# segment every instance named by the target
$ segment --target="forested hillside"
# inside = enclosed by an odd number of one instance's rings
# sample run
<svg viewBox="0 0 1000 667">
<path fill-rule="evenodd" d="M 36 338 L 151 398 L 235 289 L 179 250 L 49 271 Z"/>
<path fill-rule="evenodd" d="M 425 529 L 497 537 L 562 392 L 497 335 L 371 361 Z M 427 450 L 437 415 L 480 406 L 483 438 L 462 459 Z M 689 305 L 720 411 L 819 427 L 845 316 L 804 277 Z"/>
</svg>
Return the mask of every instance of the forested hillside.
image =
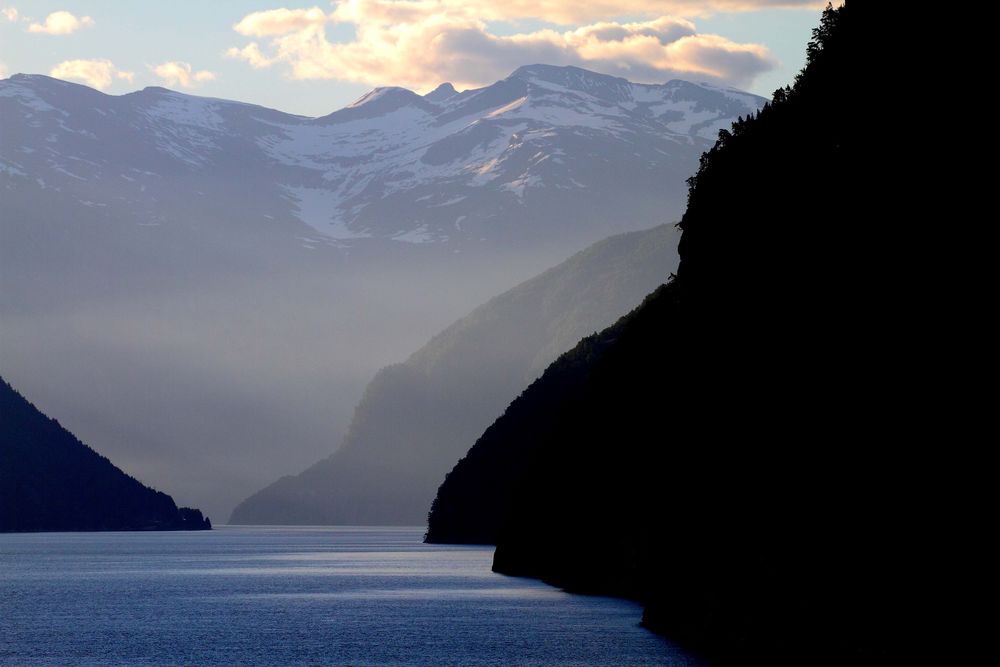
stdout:
<svg viewBox="0 0 1000 667">
<path fill-rule="evenodd" d="M 872 4 L 855 2 L 827 11 L 809 46 L 807 65 L 792 87 L 776 91 L 772 104 L 723 132 L 691 181 L 676 277 L 631 314 L 561 357 L 484 433 L 442 484 L 430 515 L 429 542 L 496 542 L 495 571 L 532 576 L 575 590 L 634 596 L 646 602 L 645 624 L 726 663 L 888 664 L 899 649 L 911 609 L 908 579 L 913 522 L 931 517 L 919 480 L 922 458 L 909 442 L 933 432 L 934 360 L 941 354 L 918 287 L 932 228 L 902 184 L 919 168 L 871 123 L 871 110 L 892 108 L 893 92 L 872 74 L 894 32 Z"/>
</svg>

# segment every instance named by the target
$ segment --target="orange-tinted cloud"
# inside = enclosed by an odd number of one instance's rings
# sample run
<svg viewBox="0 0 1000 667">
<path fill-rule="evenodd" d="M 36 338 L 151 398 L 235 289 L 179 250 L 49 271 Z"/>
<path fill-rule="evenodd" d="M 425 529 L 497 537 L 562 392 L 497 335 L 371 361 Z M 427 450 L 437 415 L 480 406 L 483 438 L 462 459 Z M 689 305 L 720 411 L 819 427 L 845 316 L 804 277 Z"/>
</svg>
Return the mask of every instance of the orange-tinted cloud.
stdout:
<svg viewBox="0 0 1000 667">
<path fill-rule="evenodd" d="M 233 26 L 236 31 L 244 35 L 258 37 L 285 34 L 315 26 L 322 26 L 327 22 L 328 18 L 324 10 L 318 7 L 313 7 L 309 9 L 289 9 L 283 8 L 254 12 L 246 16 Z"/>
<path fill-rule="evenodd" d="M 81 81 L 94 88 L 101 90 L 108 88 L 116 78 L 132 82 L 134 78 L 134 73 L 130 71 L 119 70 L 109 59 L 76 59 L 61 62 L 50 70 L 50 75 L 56 78 Z"/>
<path fill-rule="evenodd" d="M 396 22 L 413 22 L 418 15 L 430 13 L 462 13 L 488 21 L 503 20 L 534 19 L 564 25 L 575 25 L 621 17 L 654 17 L 667 15 L 687 17 L 698 17 L 721 13 L 743 12 L 767 9 L 819 9 L 826 6 L 828 0 L 502 0 L 491 2 L 479 0 L 343 0 L 332 4 L 336 5 L 335 13 L 342 20 L 386 20 Z"/>
<path fill-rule="evenodd" d="M 538 62 L 580 66 L 641 81 L 661 82 L 672 77 L 710 79 L 743 87 L 776 64 L 765 45 L 738 43 L 717 35 L 699 33 L 691 20 L 666 16 L 635 22 L 599 21 L 569 29 L 545 29 L 499 36 L 490 31 L 487 18 L 516 18 L 529 10 L 528 3 L 518 0 L 485 8 L 463 0 L 344 0 L 329 15 L 316 8 L 298 10 L 276 9 L 247 15 L 233 27 L 242 34 L 270 38 L 266 47 L 257 42 L 227 50 L 228 57 L 243 59 L 256 68 L 284 63 L 293 79 L 341 79 L 374 85 L 391 84 L 426 90 L 446 80 L 465 87 L 484 85 L 501 78 L 520 65 Z M 576 4 L 540 0 L 533 13 L 562 19 L 581 14 Z M 355 38 L 345 42 L 329 42 L 326 29 L 328 23 L 352 24 Z M 723 6 L 805 5 L 801 2 L 714 0 L 706 4 Z M 628 0 L 623 4 L 636 10 L 657 4 Z M 683 5 L 669 2 L 658 5 Z"/>
<path fill-rule="evenodd" d="M 242 48 L 232 47 L 225 52 L 226 57 L 243 60 L 247 62 L 253 67 L 257 69 L 268 67 L 274 64 L 275 60 L 264 55 L 261 50 L 258 43 L 252 42 Z"/>
<path fill-rule="evenodd" d="M 214 80 L 217 76 L 213 72 L 205 70 L 194 70 L 189 63 L 176 61 L 168 61 L 150 68 L 153 72 L 157 76 L 168 86 L 177 86 L 190 89 L 200 83 Z"/>
</svg>

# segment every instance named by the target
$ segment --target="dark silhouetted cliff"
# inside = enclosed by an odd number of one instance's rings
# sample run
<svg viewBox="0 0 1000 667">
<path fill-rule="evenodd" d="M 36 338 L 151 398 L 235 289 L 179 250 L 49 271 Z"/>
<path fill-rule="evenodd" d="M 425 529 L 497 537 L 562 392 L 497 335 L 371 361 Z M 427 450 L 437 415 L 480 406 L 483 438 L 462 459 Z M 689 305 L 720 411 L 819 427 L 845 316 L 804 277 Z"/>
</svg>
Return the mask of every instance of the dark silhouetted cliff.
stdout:
<svg viewBox="0 0 1000 667">
<path fill-rule="evenodd" d="M 912 443 L 946 435 L 938 365 L 949 350 L 933 317 L 934 289 L 923 284 L 936 233 L 908 179 L 927 167 L 899 147 L 904 140 L 872 122 L 872 115 L 894 107 L 893 91 L 880 77 L 894 26 L 873 3 L 850 2 L 826 13 L 810 44 L 808 64 L 791 88 L 777 91 L 772 104 L 722 134 L 691 180 L 677 277 L 619 323 L 581 343 L 550 366 L 481 437 L 442 483 L 429 518 L 428 541 L 496 543 L 495 571 L 537 577 L 572 590 L 625 595 L 646 602 L 645 624 L 726 664 L 892 664 L 916 609 L 910 575 L 926 548 L 913 525 L 935 520 L 935 501 L 925 485 L 926 458 Z"/>
<path fill-rule="evenodd" d="M 56 421 L 45 416 L 0 377 L 0 532 L 134 530 L 204 530 L 212 528 L 210 522 L 198 509 L 178 508 L 170 496 L 145 486 L 116 467 L 107 459 L 79 441 Z"/>
</svg>

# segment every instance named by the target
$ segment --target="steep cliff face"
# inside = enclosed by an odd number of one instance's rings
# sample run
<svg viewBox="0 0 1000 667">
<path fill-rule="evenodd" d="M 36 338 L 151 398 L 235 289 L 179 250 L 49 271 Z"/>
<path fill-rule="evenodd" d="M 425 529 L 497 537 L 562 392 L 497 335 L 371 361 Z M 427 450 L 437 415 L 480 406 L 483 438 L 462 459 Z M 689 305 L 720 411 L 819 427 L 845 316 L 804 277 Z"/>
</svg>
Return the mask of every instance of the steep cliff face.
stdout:
<svg viewBox="0 0 1000 667">
<path fill-rule="evenodd" d="M 673 224 L 607 238 L 542 274 L 498 296 L 451 325 L 403 363 L 382 369 L 372 380 L 354 414 L 349 433 L 338 450 L 300 474 L 282 478 L 240 503 L 229 523 L 254 524 L 325 524 L 420 525 L 425 521 L 427 510 L 444 475 L 525 384 L 536 378 L 560 353 L 572 347 L 580 337 L 604 328 L 642 301 L 644 295 L 666 280 L 677 264 L 676 245 L 679 232 Z"/>
<path fill-rule="evenodd" d="M 914 363 L 917 354 L 933 355 L 934 332 L 914 286 L 927 255 L 931 223 L 903 187 L 890 184 L 884 173 L 902 179 L 922 168 L 875 134 L 870 111 L 892 105 L 892 92 L 872 77 L 892 27 L 869 4 L 852 3 L 827 12 L 810 45 L 808 65 L 792 88 L 776 92 L 774 104 L 722 134 L 692 180 L 677 277 L 626 318 L 560 358 L 488 429 L 442 484 L 429 517 L 430 542 L 496 542 L 495 571 L 538 577 L 569 589 L 633 596 L 646 601 L 646 624 L 728 662 L 883 663 L 899 650 L 909 614 L 907 564 L 913 556 L 913 522 L 931 516 L 916 474 L 924 462 L 906 443 L 941 427 L 931 411 L 938 378 Z"/>
<path fill-rule="evenodd" d="M 56 421 L 45 416 L 0 377 L 0 532 L 132 530 L 208 530 L 212 524 L 198 509 L 178 508 L 170 496 L 148 487 L 121 471 L 107 459 L 79 441 Z"/>
</svg>

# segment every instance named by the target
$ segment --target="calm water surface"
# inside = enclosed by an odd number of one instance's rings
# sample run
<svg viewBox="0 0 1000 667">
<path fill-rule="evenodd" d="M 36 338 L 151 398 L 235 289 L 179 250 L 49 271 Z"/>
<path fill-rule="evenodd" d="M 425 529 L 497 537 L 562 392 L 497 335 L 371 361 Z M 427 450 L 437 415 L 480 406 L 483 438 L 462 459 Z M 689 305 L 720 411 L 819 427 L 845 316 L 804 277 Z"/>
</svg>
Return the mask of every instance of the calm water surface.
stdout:
<svg viewBox="0 0 1000 667">
<path fill-rule="evenodd" d="M 490 571 L 492 548 L 422 545 L 422 529 L 221 527 L 204 533 L 64 533 L 0 535 L 0 665 L 534 665 L 695 665 L 666 641 L 639 627 L 641 607 L 622 600 L 571 595 L 531 580 L 499 576 Z"/>
</svg>

